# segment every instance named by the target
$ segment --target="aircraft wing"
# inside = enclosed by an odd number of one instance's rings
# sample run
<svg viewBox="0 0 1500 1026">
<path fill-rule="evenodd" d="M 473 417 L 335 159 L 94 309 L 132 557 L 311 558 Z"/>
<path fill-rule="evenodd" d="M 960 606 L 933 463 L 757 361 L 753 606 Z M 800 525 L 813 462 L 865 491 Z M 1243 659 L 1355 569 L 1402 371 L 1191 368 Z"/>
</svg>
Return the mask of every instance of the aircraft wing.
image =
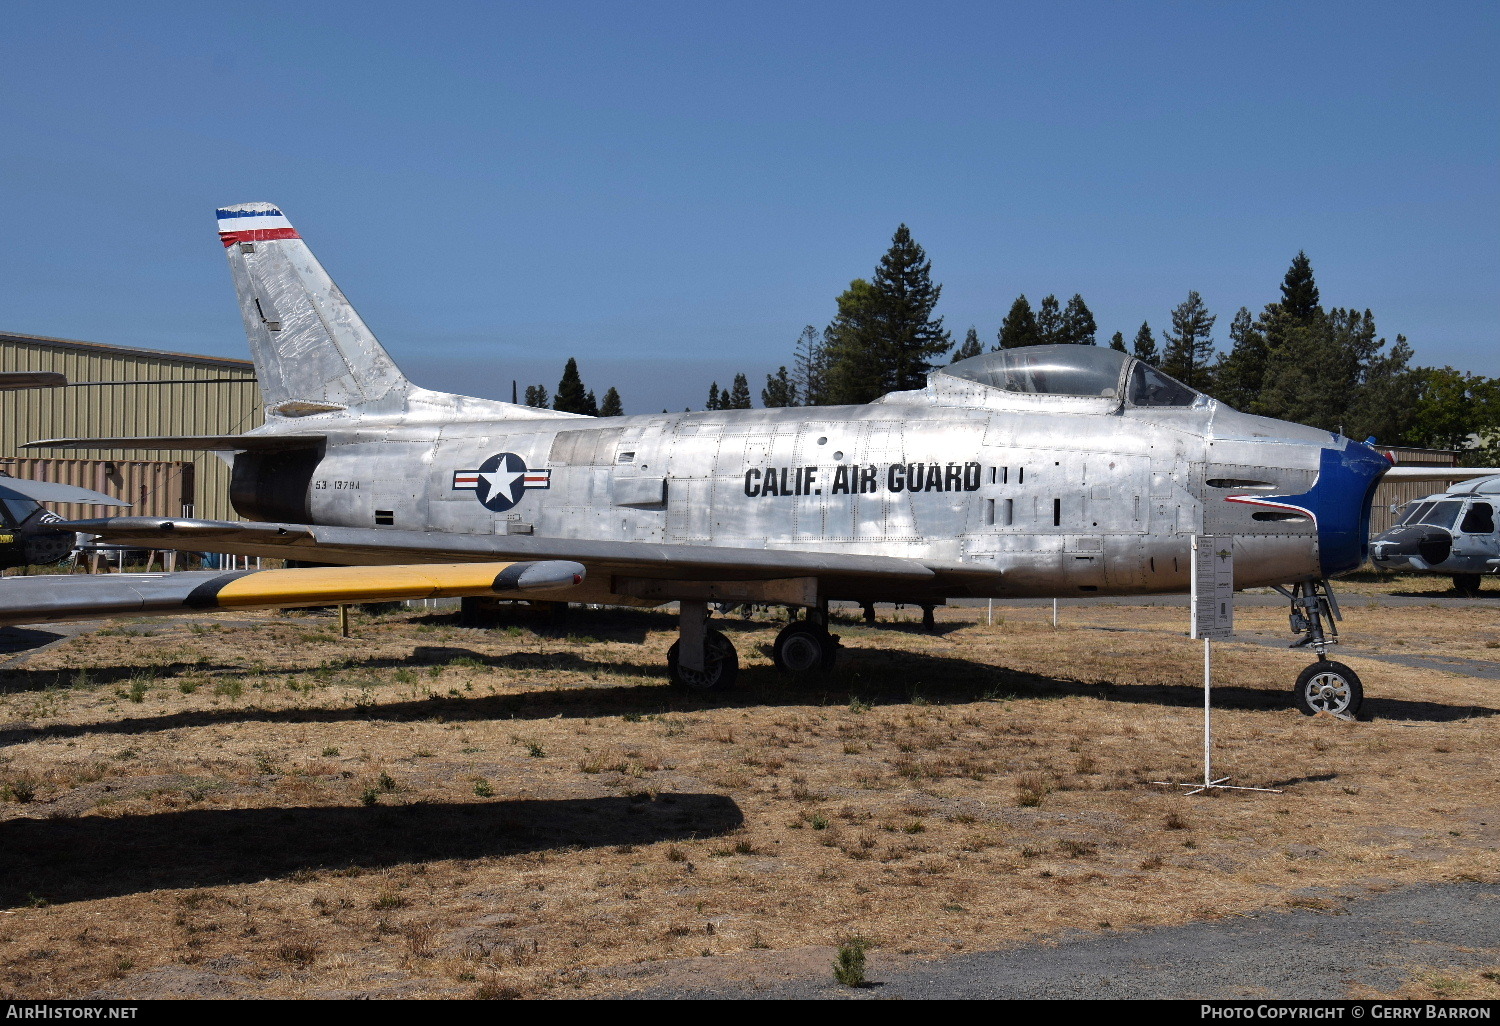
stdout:
<svg viewBox="0 0 1500 1026">
<path fill-rule="evenodd" d="M 1427 466 L 1390 467 L 1382 476 L 1382 481 L 1410 481 L 1414 482 L 1431 481 L 1459 481 L 1500 474 L 1500 468 L 1470 468 Z"/>
<path fill-rule="evenodd" d="M 316 447 L 327 439 L 323 434 L 268 434 L 264 435 L 103 437 L 91 438 L 60 438 L 31 441 L 23 444 L 23 448 L 175 450 L 265 452 Z"/>
<path fill-rule="evenodd" d="M 106 506 L 129 507 L 131 503 L 89 489 L 58 483 L 0 476 L 0 499 L 28 499 L 35 502 L 65 502 Z"/>
<path fill-rule="evenodd" d="M 68 522 L 59 527 L 99 536 L 113 543 L 160 549 L 205 551 L 347 565 L 496 560 L 573 560 L 589 568 L 592 583 L 608 590 L 611 577 L 683 581 L 763 581 L 817 577 L 826 593 L 839 597 L 898 595 L 909 601 L 940 586 L 951 594 L 957 579 L 981 576 L 993 582 L 996 570 L 943 564 L 911 558 L 819 551 L 735 548 L 625 541 L 547 538 L 524 535 L 484 535 L 266 523 L 238 523 L 150 517 L 122 517 Z"/>
<path fill-rule="evenodd" d="M 470 596 L 531 597 L 555 594 L 560 598 L 584 580 L 585 568 L 575 562 L 541 561 L 408 566 L 371 566 L 232 571 L 190 571 L 167 573 L 78 575 L 43 575 L 7 578 L 0 582 L 0 625 L 23 624 L 120 616 L 163 616 L 233 609 L 255 609 Z"/>
</svg>

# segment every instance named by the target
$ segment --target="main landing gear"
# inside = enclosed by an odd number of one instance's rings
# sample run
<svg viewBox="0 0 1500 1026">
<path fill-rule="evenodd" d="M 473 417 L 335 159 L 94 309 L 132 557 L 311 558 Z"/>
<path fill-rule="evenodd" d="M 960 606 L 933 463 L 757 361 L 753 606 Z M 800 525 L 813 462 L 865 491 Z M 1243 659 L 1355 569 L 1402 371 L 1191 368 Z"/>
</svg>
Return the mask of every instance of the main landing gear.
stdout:
<svg viewBox="0 0 1500 1026">
<path fill-rule="evenodd" d="M 1328 580 L 1293 583 L 1290 590 L 1279 585 L 1274 588 L 1291 602 L 1290 630 L 1303 635 L 1289 647 L 1312 647 L 1319 658 L 1298 676 L 1294 689 L 1296 707 L 1306 715 L 1324 712 L 1351 719 L 1357 717 L 1363 698 L 1362 684 L 1357 674 L 1347 666 L 1327 658 L 1327 649 L 1338 642 L 1337 621 L 1342 618 Z"/>
<path fill-rule="evenodd" d="M 733 687 L 738 671 L 738 658 L 732 642 L 721 632 L 707 627 L 708 608 L 706 602 L 686 600 L 679 602 L 679 640 L 670 647 L 667 657 L 669 677 L 677 685 L 695 690 L 718 691 Z M 778 635 L 773 647 L 773 660 L 778 670 L 795 678 L 824 673 L 834 668 L 840 646 L 838 637 L 827 630 L 827 605 L 822 602 L 808 609 L 807 618 L 789 623 Z"/>
</svg>

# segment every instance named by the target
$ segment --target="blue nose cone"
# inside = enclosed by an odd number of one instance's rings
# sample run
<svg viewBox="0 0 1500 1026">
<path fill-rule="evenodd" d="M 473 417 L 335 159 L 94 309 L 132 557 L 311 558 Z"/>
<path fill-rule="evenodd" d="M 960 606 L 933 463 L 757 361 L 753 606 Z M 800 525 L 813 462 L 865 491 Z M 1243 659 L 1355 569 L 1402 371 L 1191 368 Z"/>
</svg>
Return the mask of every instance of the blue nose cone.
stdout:
<svg viewBox="0 0 1500 1026">
<path fill-rule="evenodd" d="M 1341 439 L 1342 445 L 1325 447 L 1321 453 L 1320 472 L 1312 488 L 1299 503 L 1314 515 L 1318 530 L 1320 563 L 1323 574 L 1329 577 L 1355 569 L 1363 563 L 1367 553 L 1371 503 L 1379 480 L 1393 464 L 1370 444 Z"/>
</svg>

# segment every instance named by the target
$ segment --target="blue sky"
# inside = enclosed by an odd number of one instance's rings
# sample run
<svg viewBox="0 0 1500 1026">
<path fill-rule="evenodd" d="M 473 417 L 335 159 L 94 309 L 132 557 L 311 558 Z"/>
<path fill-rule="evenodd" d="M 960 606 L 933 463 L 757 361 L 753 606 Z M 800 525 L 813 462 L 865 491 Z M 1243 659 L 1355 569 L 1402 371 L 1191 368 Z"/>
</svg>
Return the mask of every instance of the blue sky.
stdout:
<svg viewBox="0 0 1500 1026">
<path fill-rule="evenodd" d="M 1500 376 L 1500 92 L 1493 74 L 1500 10 L 1494 3 L 534 3 L 54 4 L 7 7 L 8 57 L 0 65 L 0 113 L 7 230 L 0 251 L 0 329 L 239 357 L 247 353 L 212 217 L 215 206 L 257 199 L 279 203 L 411 378 L 429 387 L 508 398 L 511 378 L 555 386 L 565 358 L 576 355 L 590 388 L 620 387 L 628 413 L 703 405 L 709 383 L 745 371 L 756 387 L 789 356 L 803 324 L 825 325 L 850 279 L 869 275 L 898 224 L 908 224 L 945 289 L 938 310 L 957 339 L 973 323 L 988 342 L 1016 295 L 1083 294 L 1106 337 L 1148 321 L 1158 330 L 1191 289 L 1217 314 L 1221 345 L 1236 308 L 1270 303 L 1295 252 L 1309 253 L 1325 304 L 1372 308 L 1384 336 L 1407 335 L 1420 362 Z"/>
</svg>

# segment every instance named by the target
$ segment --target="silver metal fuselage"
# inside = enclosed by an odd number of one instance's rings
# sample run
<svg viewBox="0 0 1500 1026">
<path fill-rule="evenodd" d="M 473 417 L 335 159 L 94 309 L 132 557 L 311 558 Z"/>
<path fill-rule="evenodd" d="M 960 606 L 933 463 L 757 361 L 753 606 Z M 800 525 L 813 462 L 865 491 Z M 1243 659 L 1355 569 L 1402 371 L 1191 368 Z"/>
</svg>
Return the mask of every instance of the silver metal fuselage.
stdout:
<svg viewBox="0 0 1500 1026">
<path fill-rule="evenodd" d="M 317 430 L 329 438 L 308 490 L 308 521 L 317 524 L 489 535 L 500 534 L 910 557 L 967 572 L 947 597 L 1121 595 L 1180 591 L 1188 586 L 1190 536 L 1197 531 L 1235 536 L 1238 588 L 1311 579 L 1350 569 L 1362 559 L 1370 491 L 1385 463 L 1367 447 L 1317 429 L 1246 415 L 1206 399 L 1182 408 L 1134 408 L 1116 398 L 1012 394 L 939 372 L 922 391 L 895 393 L 866 406 L 701 412 L 597 419 L 548 415 L 517 419 L 514 406 L 421 391 L 398 411 L 272 419 L 262 432 Z M 480 501 L 472 474 L 502 453 L 518 457 L 530 478 L 512 507 L 493 510 Z M 1323 487 L 1320 501 L 1346 504 L 1341 525 L 1331 525 L 1311 500 L 1330 465 L 1355 468 L 1351 490 Z M 917 598 L 898 589 L 833 598 Z M 486 406 L 504 407 L 506 418 L 486 416 Z"/>
</svg>

